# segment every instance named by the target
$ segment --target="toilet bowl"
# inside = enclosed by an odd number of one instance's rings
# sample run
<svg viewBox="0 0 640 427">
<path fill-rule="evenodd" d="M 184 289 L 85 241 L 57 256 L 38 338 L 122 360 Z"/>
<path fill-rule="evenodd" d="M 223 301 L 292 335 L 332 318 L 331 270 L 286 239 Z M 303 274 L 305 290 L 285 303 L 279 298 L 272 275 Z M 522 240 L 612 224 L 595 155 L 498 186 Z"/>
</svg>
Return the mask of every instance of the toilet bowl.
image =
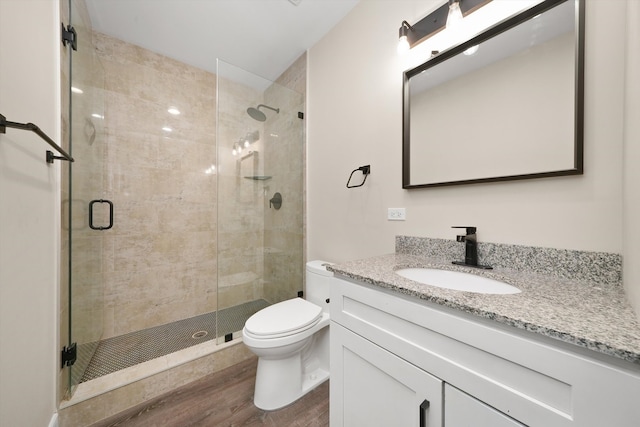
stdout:
<svg viewBox="0 0 640 427">
<path fill-rule="evenodd" d="M 289 405 L 329 378 L 329 287 L 334 275 L 325 269 L 326 261 L 312 261 L 306 264 L 306 289 L 307 299 L 295 298 L 278 303 L 265 308 L 256 313 L 247 320 L 243 329 L 243 342 L 258 358 L 254 402 L 257 407 L 264 410 L 274 410 Z"/>
</svg>

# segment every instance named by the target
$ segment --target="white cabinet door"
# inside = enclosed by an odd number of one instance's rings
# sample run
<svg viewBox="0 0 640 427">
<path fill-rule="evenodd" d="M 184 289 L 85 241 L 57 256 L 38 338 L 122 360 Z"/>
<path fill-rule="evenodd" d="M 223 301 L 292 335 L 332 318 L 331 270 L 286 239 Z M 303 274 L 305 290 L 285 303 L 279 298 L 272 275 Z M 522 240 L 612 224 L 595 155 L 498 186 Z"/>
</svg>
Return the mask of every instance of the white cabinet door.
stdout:
<svg viewBox="0 0 640 427">
<path fill-rule="evenodd" d="M 330 387 L 331 427 L 377 426 L 384 427 L 394 426 L 442 427 L 442 403 L 443 385 L 442 381 L 332 321 L 331 328 L 331 382 Z"/>
<path fill-rule="evenodd" d="M 445 388 L 444 396 L 445 406 L 444 415 L 445 427 L 526 427 L 525 425 L 518 422 L 489 406 L 461 391 L 445 383 Z"/>
</svg>

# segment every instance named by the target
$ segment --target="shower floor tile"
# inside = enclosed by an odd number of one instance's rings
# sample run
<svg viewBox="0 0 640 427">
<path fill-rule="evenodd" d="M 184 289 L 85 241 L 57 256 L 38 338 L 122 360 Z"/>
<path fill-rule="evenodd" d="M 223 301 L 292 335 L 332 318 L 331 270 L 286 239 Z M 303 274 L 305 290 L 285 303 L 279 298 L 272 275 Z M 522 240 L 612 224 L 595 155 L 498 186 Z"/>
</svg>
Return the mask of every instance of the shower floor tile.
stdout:
<svg viewBox="0 0 640 427">
<path fill-rule="evenodd" d="M 78 345 L 78 359 L 76 363 L 78 367 L 87 366 L 83 374 L 80 369 L 73 369 L 73 374 L 77 377 L 72 379 L 74 384 L 85 382 L 189 347 L 216 338 L 216 325 L 220 336 L 240 331 L 249 317 L 261 309 L 266 307 L 270 304 L 262 299 L 249 302 L 236 306 L 182 320 L 103 340 L 97 343 L 87 343 Z M 92 348 L 96 348 L 95 352 L 91 358 Z"/>
</svg>

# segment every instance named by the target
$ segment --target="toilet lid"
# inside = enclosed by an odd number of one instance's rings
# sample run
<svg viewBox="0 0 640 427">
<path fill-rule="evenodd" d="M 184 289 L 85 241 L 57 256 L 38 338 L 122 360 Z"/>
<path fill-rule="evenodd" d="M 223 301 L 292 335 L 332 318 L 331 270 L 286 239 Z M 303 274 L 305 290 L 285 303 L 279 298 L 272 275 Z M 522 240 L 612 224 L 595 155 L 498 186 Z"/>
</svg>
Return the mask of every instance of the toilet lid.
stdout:
<svg viewBox="0 0 640 427">
<path fill-rule="evenodd" d="M 289 334 L 301 329 L 306 329 L 319 321 L 322 315 L 322 308 L 301 298 L 296 298 L 278 303 L 265 308 L 252 315 L 245 323 L 245 327 L 247 331 L 256 336 L 267 336 Z"/>
</svg>

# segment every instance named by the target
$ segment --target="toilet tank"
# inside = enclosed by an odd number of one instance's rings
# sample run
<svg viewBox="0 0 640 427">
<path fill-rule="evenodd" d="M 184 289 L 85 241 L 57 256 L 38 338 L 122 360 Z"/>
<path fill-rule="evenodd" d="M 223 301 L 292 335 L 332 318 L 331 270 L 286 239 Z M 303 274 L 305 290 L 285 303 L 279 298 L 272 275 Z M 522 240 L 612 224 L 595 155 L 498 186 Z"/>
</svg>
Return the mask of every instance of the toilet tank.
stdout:
<svg viewBox="0 0 640 427">
<path fill-rule="evenodd" d="M 314 261 L 311 261 L 306 264 L 306 299 L 311 302 L 321 307 L 324 312 L 329 312 L 329 304 L 327 301 L 329 298 L 331 282 L 335 280 L 333 273 L 327 270 L 325 266 L 327 264 L 333 264 L 325 261 L 318 260 Z"/>
</svg>

